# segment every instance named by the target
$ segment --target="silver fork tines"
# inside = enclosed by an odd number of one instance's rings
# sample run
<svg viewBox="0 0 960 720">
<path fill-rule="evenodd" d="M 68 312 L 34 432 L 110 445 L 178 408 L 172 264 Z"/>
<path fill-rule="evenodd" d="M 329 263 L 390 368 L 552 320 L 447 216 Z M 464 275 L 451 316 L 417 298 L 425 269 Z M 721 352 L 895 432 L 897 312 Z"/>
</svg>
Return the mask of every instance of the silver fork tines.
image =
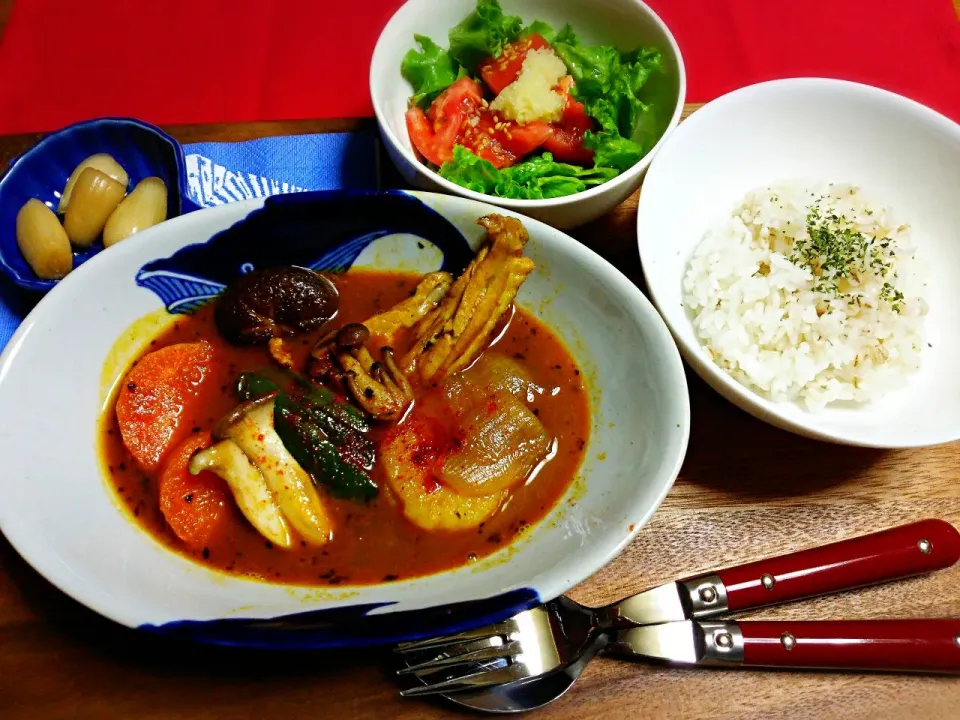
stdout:
<svg viewBox="0 0 960 720">
<path fill-rule="evenodd" d="M 470 643 L 456 649 L 456 652 L 448 653 L 423 662 L 412 664 L 407 667 L 397 671 L 398 675 L 431 673 L 445 668 L 452 669 L 457 665 L 502 659 L 510 660 L 520 652 L 520 646 L 518 642 L 511 640 L 505 640 L 500 636 Z"/>
<path fill-rule="evenodd" d="M 515 627 L 513 623 L 513 617 L 502 622 L 453 635 L 431 638 L 419 641 L 408 642 L 399 644 L 393 651 L 399 654 L 408 654 L 431 650 L 443 651 L 472 641 L 488 639 L 495 636 L 501 636 L 509 634 Z"/>
<path fill-rule="evenodd" d="M 527 672 L 519 665 L 509 665 L 506 667 L 494 670 L 481 669 L 476 672 L 443 680 L 429 685 L 420 686 L 401 691 L 401 697 L 413 697 L 437 694 L 458 692 L 463 690 L 478 689 L 511 682 L 527 677 Z"/>
<path fill-rule="evenodd" d="M 507 620 L 487 627 L 450 636 L 402 644 L 394 651 L 403 656 L 407 667 L 397 671 L 398 675 L 414 675 L 426 685 L 402 691 L 403 696 L 415 696 L 482 688 L 523 679 L 549 671 L 563 663 L 551 631 L 549 612 L 542 606 L 521 613 Z"/>
</svg>

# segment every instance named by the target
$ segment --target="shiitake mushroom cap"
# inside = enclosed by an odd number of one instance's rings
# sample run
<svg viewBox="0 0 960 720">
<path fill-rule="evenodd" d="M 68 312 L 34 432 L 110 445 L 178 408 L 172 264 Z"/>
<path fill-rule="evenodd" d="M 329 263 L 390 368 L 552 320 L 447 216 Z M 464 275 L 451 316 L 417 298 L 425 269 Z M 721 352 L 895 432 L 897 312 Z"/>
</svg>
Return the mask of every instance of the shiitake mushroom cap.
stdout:
<svg viewBox="0 0 960 720">
<path fill-rule="evenodd" d="M 336 316 L 339 306 L 339 295 L 336 287 L 330 279 L 315 271 L 297 266 L 283 266 L 252 271 L 235 279 L 218 299 L 214 314 L 217 329 L 230 343 L 238 345 L 251 345 L 267 343 L 271 338 L 288 336 L 315 330 Z"/>
</svg>

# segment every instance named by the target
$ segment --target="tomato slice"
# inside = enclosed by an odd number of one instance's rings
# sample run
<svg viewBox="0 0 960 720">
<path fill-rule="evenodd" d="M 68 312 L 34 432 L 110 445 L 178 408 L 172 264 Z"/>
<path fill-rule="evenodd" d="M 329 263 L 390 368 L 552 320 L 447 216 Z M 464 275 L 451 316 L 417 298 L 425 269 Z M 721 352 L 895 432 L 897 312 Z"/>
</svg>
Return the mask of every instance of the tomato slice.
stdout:
<svg viewBox="0 0 960 720">
<path fill-rule="evenodd" d="M 573 84 L 572 78 L 567 76 L 558 83 L 558 89 L 566 92 L 566 102 L 562 118 L 553 128 L 553 133 L 543 142 L 543 149 L 552 153 L 556 161 L 588 166 L 593 162 L 593 152 L 584 147 L 584 134 L 593 127 L 593 120 L 586 112 L 584 105 L 573 98 L 569 91 Z"/>
<path fill-rule="evenodd" d="M 482 78 L 496 96 L 506 87 L 515 81 L 519 75 L 526 55 L 531 50 L 550 47 L 549 43 L 539 34 L 533 34 L 523 39 L 505 45 L 497 58 L 489 57 L 480 64 L 479 71 Z"/>
<path fill-rule="evenodd" d="M 417 107 L 410 108 L 405 117 L 412 144 L 424 158 L 437 166 L 452 159 L 454 145 L 462 145 L 499 168 L 510 166 L 542 145 L 555 130 L 548 123 L 536 122 L 520 125 L 510 121 L 503 121 L 483 105 L 482 90 L 478 83 L 470 78 L 461 78 L 436 99 L 427 112 Z"/>
<path fill-rule="evenodd" d="M 435 165 L 439 165 L 452 158 L 453 148 L 465 130 L 467 120 L 477 114 L 481 105 L 483 95 L 481 86 L 471 78 L 462 78 L 450 86 L 439 96 L 433 102 L 427 113 L 417 107 L 410 108 L 406 114 L 406 123 L 412 144 L 422 156 Z"/>
<path fill-rule="evenodd" d="M 499 169 L 512 165 L 541 146 L 550 137 L 554 130 L 548 123 L 534 122 L 523 125 L 519 125 L 511 121 L 502 121 L 491 111 L 485 109 L 480 111 L 476 122 L 469 121 L 467 131 L 459 142 L 480 157 L 489 161 Z"/>
<path fill-rule="evenodd" d="M 408 109 L 405 117 L 408 132 L 411 142 L 418 153 L 431 163 L 438 165 L 442 164 L 436 145 L 436 137 L 427 115 L 421 108 L 415 106 Z"/>
</svg>

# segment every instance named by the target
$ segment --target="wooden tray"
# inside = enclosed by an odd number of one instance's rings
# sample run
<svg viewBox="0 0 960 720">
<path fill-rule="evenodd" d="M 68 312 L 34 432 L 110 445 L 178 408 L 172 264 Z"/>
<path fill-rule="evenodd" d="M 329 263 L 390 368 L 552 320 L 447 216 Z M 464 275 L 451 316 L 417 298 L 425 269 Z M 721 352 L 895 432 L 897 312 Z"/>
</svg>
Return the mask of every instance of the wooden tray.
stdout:
<svg viewBox="0 0 960 720">
<path fill-rule="evenodd" d="M 879 451 L 839 447 L 802 439 L 765 425 L 722 399 L 691 373 L 692 430 L 688 455 L 677 483 L 649 525 L 619 558 L 571 593 L 578 601 L 598 605 L 674 578 L 820 544 L 928 517 L 939 517 L 960 526 L 960 443 L 925 450 Z M 281 656 L 178 645 L 112 625 L 60 593 L 27 566 L 0 535 L 0 718 L 193 719 L 395 718 L 405 720 L 465 716 L 444 701 L 401 700 L 384 664 L 386 652 L 360 652 Z M 844 674 L 670 669 L 598 658 L 568 695 L 535 715 L 539 718 L 796 718 L 960 718 L 960 680 L 945 678 Z M 832 619 L 960 616 L 960 566 L 931 576 L 754 613 L 749 617 Z M 635 234 L 637 194 L 606 217 L 572 233 L 643 287 Z M 275 135 L 347 130 L 370 126 L 368 121 L 308 121 L 172 127 L 167 129 L 181 142 L 232 141 Z M 0 167 L 39 139 L 39 135 L 0 137 Z"/>
</svg>

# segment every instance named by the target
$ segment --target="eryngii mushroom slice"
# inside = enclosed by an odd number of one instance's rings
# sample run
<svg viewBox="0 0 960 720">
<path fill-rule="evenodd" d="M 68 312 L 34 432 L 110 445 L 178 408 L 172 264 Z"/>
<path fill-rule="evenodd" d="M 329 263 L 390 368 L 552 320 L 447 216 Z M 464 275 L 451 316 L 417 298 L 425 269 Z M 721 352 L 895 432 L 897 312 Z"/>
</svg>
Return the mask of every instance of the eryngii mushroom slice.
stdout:
<svg viewBox="0 0 960 720">
<path fill-rule="evenodd" d="M 231 440 L 223 440 L 195 454 L 190 460 L 189 469 L 191 474 L 196 475 L 205 470 L 212 471 L 227 483 L 243 515 L 260 534 L 275 545 L 288 549 L 294 544 L 290 528 L 260 471 L 255 467 L 237 444 Z"/>
<path fill-rule="evenodd" d="M 216 439 L 229 439 L 235 442 L 260 472 L 286 519 L 307 542 L 318 545 L 326 544 L 333 538 L 334 522 L 321 500 L 310 477 L 285 447 L 274 426 L 274 409 L 277 393 L 273 392 L 244 402 L 220 422 L 214 433 Z"/>
</svg>

